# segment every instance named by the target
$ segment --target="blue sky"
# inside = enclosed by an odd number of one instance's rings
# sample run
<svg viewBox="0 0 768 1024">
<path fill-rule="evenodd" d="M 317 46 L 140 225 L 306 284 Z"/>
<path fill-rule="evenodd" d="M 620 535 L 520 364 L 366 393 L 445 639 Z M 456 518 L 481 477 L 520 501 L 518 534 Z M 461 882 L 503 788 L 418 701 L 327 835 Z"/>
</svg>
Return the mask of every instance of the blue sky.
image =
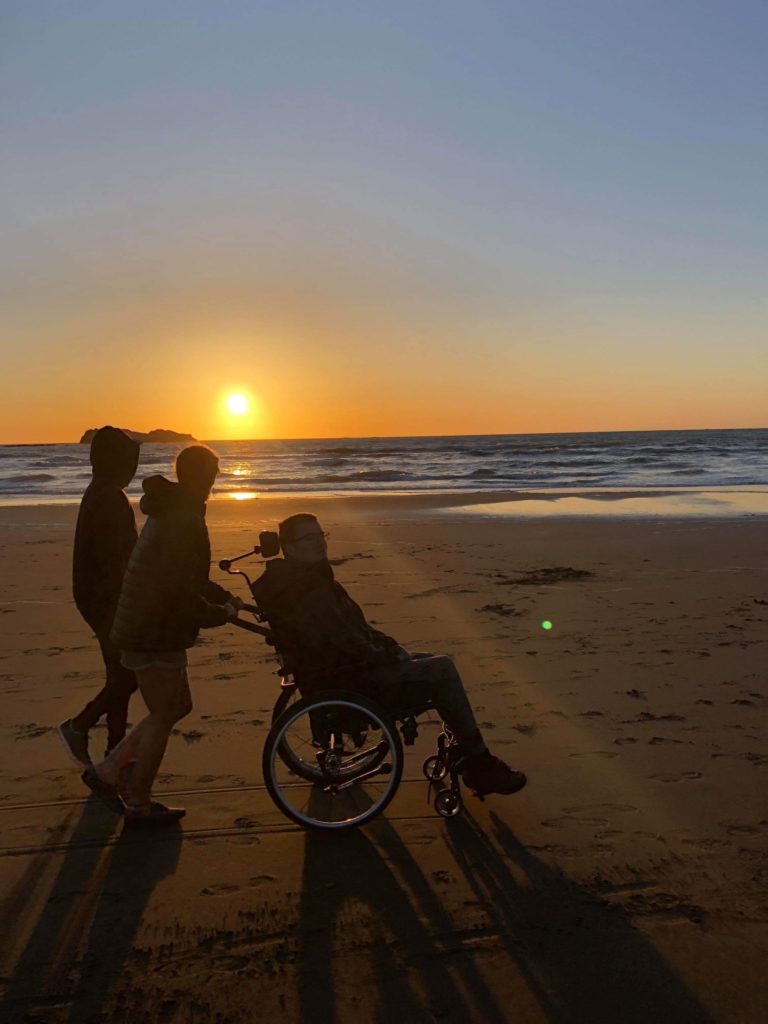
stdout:
<svg viewBox="0 0 768 1024">
<path fill-rule="evenodd" d="M 768 251 L 765 199 L 768 9 L 753 3 L 328 3 L 14 3 L 2 8 L 0 127 L 2 131 L 4 344 L 19 395 L 42 360 L 93 395 L 102 380 L 120 379 L 109 399 L 129 416 L 131 395 L 154 393 L 145 356 L 169 373 L 182 353 L 202 361 L 216 351 L 222 371 L 210 386 L 250 388 L 261 400 L 264 433 L 280 435 L 764 425 L 768 375 L 765 286 Z M 25 433 L 59 434 L 80 420 L 51 392 L 46 421 L 26 407 Z M 104 345 L 131 346 L 137 360 L 109 362 Z M 311 418 L 309 406 L 319 400 L 336 405 L 338 417 Z M 22 406 L 6 411 L 0 441 L 16 431 Z M 205 390 L 190 378 L 197 420 L 205 417 Z M 296 409 L 284 404 L 286 379 L 294 381 Z M 89 369 L 79 379 L 70 366 L 74 357 Z M 98 419 L 109 411 L 97 402 L 86 410 Z M 328 357 L 338 382 L 318 379 L 328 368 Z M 381 411 L 381 430 L 369 411 L 374 400 Z M 348 395 L 365 395 L 359 409 Z"/>
</svg>

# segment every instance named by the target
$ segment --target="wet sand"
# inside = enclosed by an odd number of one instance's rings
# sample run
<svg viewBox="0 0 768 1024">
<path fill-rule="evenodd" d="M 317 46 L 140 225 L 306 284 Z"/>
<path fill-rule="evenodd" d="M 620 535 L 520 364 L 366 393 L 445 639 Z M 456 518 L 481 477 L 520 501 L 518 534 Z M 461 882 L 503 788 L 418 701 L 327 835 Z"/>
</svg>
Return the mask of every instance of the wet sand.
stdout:
<svg viewBox="0 0 768 1024">
<path fill-rule="evenodd" d="M 258 638 L 230 627 L 207 632 L 190 657 L 195 709 L 172 738 L 157 789 L 189 809 L 181 829 L 150 835 L 123 830 L 114 817 L 86 794 L 52 730 L 101 685 L 97 647 L 70 601 L 70 554 L 76 508 L 0 508 L 0 822 L 0 954 L 0 1021 L 240 1022 L 255 1020 L 389 1022 L 757 1022 L 768 1018 L 768 827 L 766 705 L 768 626 L 768 519 L 603 519 L 479 516 L 452 508 L 458 499 L 423 497 L 212 502 L 209 525 L 215 559 L 241 553 L 284 514 L 306 508 L 322 515 L 339 577 L 378 625 L 410 648 L 453 654 L 492 749 L 530 775 L 529 787 L 514 798 L 468 799 L 464 816 L 445 822 L 431 808 L 419 767 L 435 742 L 427 727 L 406 760 L 405 783 L 384 817 L 354 835 L 306 834 L 278 814 L 261 785 L 260 754 L 277 688 L 273 662 Z"/>
</svg>

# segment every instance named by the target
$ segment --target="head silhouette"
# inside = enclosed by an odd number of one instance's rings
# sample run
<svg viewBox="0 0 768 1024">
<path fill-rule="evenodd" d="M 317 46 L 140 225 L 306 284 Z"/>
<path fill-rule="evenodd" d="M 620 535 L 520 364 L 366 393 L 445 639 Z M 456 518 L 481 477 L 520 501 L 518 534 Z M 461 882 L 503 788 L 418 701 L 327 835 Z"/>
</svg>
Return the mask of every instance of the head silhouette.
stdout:
<svg viewBox="0 0 768 1024">
<path fill-rule="evenodd" d="M 119 428 L 107 425 L 98 429 L 93 436 L 90 447 L 90 461 L 93 468 L 93 476 L 100 481 L 108 482 L 122 488 L 126 487 L 134 477 L 138 464 L 140 449 L 140 444 Z"/>
<path fill-rule="evenodd" d="M 308 513 L 300 513 L 289 517 L 279 524 L 279 535 L 281 546 L 287 559 L 291 561 L 307 564 L 321 563 L 327 559 L 327 551 L 326 536 L 315 516 Z"/>
<path fill-rule="evenodd" d="M 181 450 L 176 459 L 175 468 L 178 481 L 183 488 L 199 500 L 206 501 L 209 496 L 218 472 L 219 460 L 217 454 L 211 449 L 205 445 L 191 445 Z"/>
</svg>

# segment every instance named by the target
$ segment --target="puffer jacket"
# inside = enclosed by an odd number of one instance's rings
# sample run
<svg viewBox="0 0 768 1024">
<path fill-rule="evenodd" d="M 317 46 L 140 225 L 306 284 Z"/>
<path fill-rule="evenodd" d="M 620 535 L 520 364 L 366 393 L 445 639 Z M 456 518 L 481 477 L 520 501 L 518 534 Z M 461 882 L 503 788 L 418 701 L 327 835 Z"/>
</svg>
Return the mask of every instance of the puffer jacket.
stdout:
<svg viewBox="0 0 768 1024">
<path fill-rule="evenodd" d="M 399 645 L 394 639 L 377 630 L 366 621 L 363 611 L 335 579 L 332 568 L 327 561 L 312 565 L 303 565 L 280 557 L 267 562 L 265 572 L 252 584 L 252 592 L 259 608 L 269 622 L 277 646 L 285 658 L 288 669 L 293 672 L 299 682 L 323 682 L 333 675 L 343 680 L 344 675 L 359 668 L 371 668 L 398 662 Z"/>
<path fill-rule="evenodd" d="M 197 502 L 183 487 L 159 475 L 143 481 L 144 496 L 139 507 L 148 516 L 127 567 L 110 637 L 120 650 L 151 651 L 169 651 L 192 647 L 201 627 L 219 626 L 227 622 L 227 614 L 222 605 L 233 598 L 228 591 L 209 580 L 210 547 L 205 518 L 205 504 Z"/>
</svg>

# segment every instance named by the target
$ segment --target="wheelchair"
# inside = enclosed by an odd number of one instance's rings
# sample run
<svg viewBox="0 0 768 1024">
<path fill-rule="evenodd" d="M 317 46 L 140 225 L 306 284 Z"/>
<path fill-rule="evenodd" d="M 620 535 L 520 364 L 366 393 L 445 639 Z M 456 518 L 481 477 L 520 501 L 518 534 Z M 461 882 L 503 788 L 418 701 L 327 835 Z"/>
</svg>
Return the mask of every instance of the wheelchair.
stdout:
<svg viewBox="0 0 768 1024">
<path fill-rule="evenodd" d="M 404 746 L 413 746 L 418 734 L 418 717 L 430 709 L 426 706 L 415 706 L 392 713 L 361 693 L 343 689 L 316 689 L 304 696 L 277 643 L 273 632 L 257 604 L 243 607 L 257 622 L 237 618 L 234 625 L 262 636 L 275 651 L 281 685 L 262 755 L 262 770 L 266 789 L 277 808 L 288 818 L 302 827 L 332 832 L 362 826 L 384 811 L 393 799 L 403 778 Z M 439 787 L 432 804 L 439 815 L 450 819 L 462 811 L 459 746 L 449 728 L 442 722 L 436 752 L 425 759 L 421 767 L 431 795 L 432 787 Z M 266 531 L 260 535 L 260 544 L 242 555 L 218 562 L 223 572 L 244 577 L 253 598 L 252 582 L 244 571 L 232 568 L 233 563 L 256 554 L 266 557 L 277 554 L 276 535 Z"/>
</svg>

